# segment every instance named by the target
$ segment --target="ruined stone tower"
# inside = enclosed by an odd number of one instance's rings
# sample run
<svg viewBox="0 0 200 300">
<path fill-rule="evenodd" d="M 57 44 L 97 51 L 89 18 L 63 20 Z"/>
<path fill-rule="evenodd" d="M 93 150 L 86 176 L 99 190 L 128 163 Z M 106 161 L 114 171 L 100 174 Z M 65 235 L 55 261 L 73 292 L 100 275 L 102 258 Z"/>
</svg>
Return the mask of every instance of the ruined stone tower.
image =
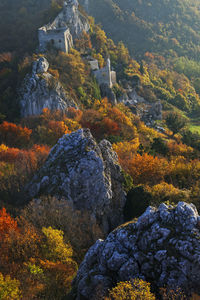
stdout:
<svg viewBox="0 0 200 300">
<path fill-rule="evenodd" d="M 99 85 L 106 84 L 110 89 L 116 82 L 116 72 L 112 71 L 111 70 L 111 65 L 109 57 L 107 60 L 107 64 L 104 68 L 94 71 L 94 74 L 96 78 Z"/>
<path fill-rule="evenodd" d="M 39 47 L 39 51 L 43 52 L 47 49 L 48 45 L 53 47 L 64 52 L 68 53 L 70 49 L 73 45 L 73 40 L 80 37 L 81 33 L 84 31 L 88 31 L 90 27 L 86 17 L 81 14 L 78 9 L 78 0 L 67 0 L 64 4 L 63 10 L 59 14 L 52 23 L 45 25 L 38 29 Z"/>
</svg>

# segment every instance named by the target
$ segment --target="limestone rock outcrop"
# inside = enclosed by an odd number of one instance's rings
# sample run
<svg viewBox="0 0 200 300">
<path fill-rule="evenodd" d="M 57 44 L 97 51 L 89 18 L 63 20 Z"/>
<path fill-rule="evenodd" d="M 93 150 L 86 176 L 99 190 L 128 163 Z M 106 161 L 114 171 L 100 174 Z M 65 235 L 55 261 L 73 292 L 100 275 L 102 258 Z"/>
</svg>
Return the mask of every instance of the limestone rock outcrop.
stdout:
<svg viewBox="0 0 200 300">
<path fill-rule="evenodd" d="M 77 300 L 82 299 L 95 299 L 95 291 L 99 288 L 105 292 L 116 284 L 116 282 L 129 280 L 132 278 L 140 278 L 154 283 L 157 288 L 167 286 L 171 289 L 181 288 L 187 293 L 193 293 L 200 294 L 200 217 L 194 205 L 181 202 L 175 207 L 169 206 L 161 204 L 158 209 L 151 207 L 147 208 L 146 212 L 138 218 L 137 222 L 131 222 L 116 229 L 108 235 L 105 241 L 99 240 L 90 248 L 81 264 L 74 283 L 78 291 Z"/>
<path fill-rule="evenodd" d="M 133 113 L 138 115 L 144 123 L 148 126 L 153 126 L 156 120 L 162 120 L 162 106 L 161 101 L 151 102 L 138 95 L 134 87 L 129 86 L 125 89 L 125 93 L 117 100 L 120 102 L 122 102 L 131 109 Z"/>
<path fill-rule="evenodd" d="M 26 190 L 30 198 L 37 197 L 43 194 L 50 194 L 65 199 L 75 209 L 89 211 L 106 234 L 123 222 L 123 208 L 125 204 L 125 195 L 122 186 L 124 179 L 118 162 L 118 158 L 111 145 L 106 139 L 97 144 L 91 134 L 89 129 L 81 129 L 68 135 L 64 135 L 52 149 L 44 165 L 34 177 L 32 181 L 27 185 Z"/>
<path fill-rule="evenodd" d="M 79 10 L 79 4 L 77 0 L 68 0 L 64 2 L 63 9 L 58 15 L 53 22 L 43 26 L 38 29 L 39 49 L 41 52 L 45 52 L 48 45 L 50 45 L 64 52 L 68 53 L 71 47 L 73 46 L 73 42 L 80 37 L 83 32 L 89 32 L 90 26 L 88 20 Z"/>
<path fill-rule="evenodd" d="M 22 85 L 19 90 L 19 98 L 21 110 L 21 116 L 24 117 L 28 116 L 33 115 L 41 114 L 44 108 L 48 108 L 52 110 L 58 109 L 63 110 L 71 106 L 76 107 L 75 102 L 67 97 L 65 91 L 59 81 L 54 78 L 48 71 L 49 66 L 48 62 L 43 56 L 33 63 L 32 72 L 31 74 L 27 74 Z"/>
<path fill-rule="evenodd" d="M 56 19 L 54 24 L 56 23 L 59 27 L 62 26 L 66 26 L 70 29 L 70 33 L 72 34 L 73 39 L 75 39 L 79 38 L 83 31 L 88 32 L 90 28 L 89 23 L 87 19 L 79 10 L 79 4 L 77 0 L 67 0 L 65 3 L 64 9 L 61 13 Z"/>
</svg>

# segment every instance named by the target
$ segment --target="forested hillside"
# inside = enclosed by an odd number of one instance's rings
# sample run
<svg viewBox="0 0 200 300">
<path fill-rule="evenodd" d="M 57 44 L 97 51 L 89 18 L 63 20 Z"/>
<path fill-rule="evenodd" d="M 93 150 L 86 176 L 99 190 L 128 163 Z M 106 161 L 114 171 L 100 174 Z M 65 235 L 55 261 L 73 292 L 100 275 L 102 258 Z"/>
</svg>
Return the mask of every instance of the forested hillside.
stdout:
<svg viewBox="0 0 200 300">
<path fill-rule="evenodd" d="M 41 1 L 37 0 L 31 0 L 25 1 L 21 0 L 11 1 L 13 0 L 6 1 L 2 0 L 0 3 L 0 52 L 9 51 L 13 52 L 17 52 L 18 56 L 27 53 L 31 53 L 37 46 L 37 29 L 42 25 L 50 21 L 56 14 L 60 10 L 62 6 L 63 1 L 55 1 L 45 0 Z"/>
<path fill-rule="evenodd" d="M 200 35 L 200 14 L 198 0 L 89 0 L 89 13 L 96 18 L 89 16 L 78 6 L 90 28 L 77 38 L 69 52 L 63 52 L 50 43 L 44 53 L 38 47 L 37 28 L 53 20 L 62 9 L 63 0 L 1 0 L 0 5 L 0 300 L 32 299 L 61 300 L 125 300 L 130 299 L 153 300 L 157 299 L 168 300 L 198 299 L 200 292 L 200 135 L 196 130 L 200 130 Z M 22 115 L 22 100 L 32 101 L 34 92 L 38 101 L 43 100 L 47 104 L 40 113 Z M 104 75 L 109 65 L 118 79 L 109 86 L 100 84 L 91 65 L 91 60 Z M 49 109 L 46 93 L 54 104 L 61 93 L 68 104 L 62 109 Z M 157 107 L 159 118 L 152 118 Z"/>
<path fill-rule="evenodd" d="M 140 61 L 146 58 L 144 57 L 150 53 L 155 56 L 164 57 L 165 62 L 158 61 L 155 63 L 163 69 L 171 69 L 181 74 L 185 74 L 193 83 L 197 92 L 199 92 L 200 72 L 200 38 L 199 34 L 200 30 L 200 9 L 198 0 L 174 0 L 176 1 L 164 0 L 151 1 L 145 0 L 135 0 L 137 1 L 127 0 L 122 1 L 120 0 L 89 0 L 86 8 L 91 15 L 95 17 L 96 22 L 102 24 L 103 28 L 110 37 L 116 42 L 122 40 L 129 49 L 131 55 Z M 85 1 L 79 1 L 84 5 Z"/>
<path fill-rule="evenodd" d="M 171 55 L 174 56 L 186 56 L 191 59 L 199 60 L 200 54 L 199 44 L 200 40 L 199 34 L 200 26 L 199 20 L 200 16 L 199 0 L 174 0 L 158 0 L 154 1 L 148 0 L 123 0 L 89 0 L 89 13 L 94 16 L 96 21 L 102 24 L 105 31 L 116 41 L 123 40 L 129 48 L 131 54 L 135 55 L 140 59 L 146 51 L 155 52 L 167 56 Z M 83 3 L 86 1 L 81 1 L 79 2 Z"/>
</svg>

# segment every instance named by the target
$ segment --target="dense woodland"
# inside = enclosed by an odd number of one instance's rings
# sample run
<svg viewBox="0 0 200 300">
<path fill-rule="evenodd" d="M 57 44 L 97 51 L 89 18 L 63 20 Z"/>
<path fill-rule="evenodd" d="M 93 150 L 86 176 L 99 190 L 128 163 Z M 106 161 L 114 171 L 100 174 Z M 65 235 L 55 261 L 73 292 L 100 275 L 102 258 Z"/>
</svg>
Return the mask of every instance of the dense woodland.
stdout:
<svg viewBox="0 0 200 300">
<path fill-rule="evenodd" d="M 106 32 L 113 37 L 115 41 L 123 40 L 128 46 L 132 54 L 137 56 L 138 58 L 142 58 L 145 52 L 151 50 L 151 52 L 161 53 L 167 56 L 186 56 L 190 59 L 199 60 L 199 17 L 200 13 L 198 0 L 182 0 L 184 1 L 176 0 L 159 0 L 155 1 L 147 0 L 135 0 L 137 1 L 126 0 L 122 1 L 118 0 L 89 0 L 89 10 L 90 14 L 95 16 L 96 21 L 102 24 Z M 79 1 L 84 5 L 84 0 Z"/>
<path fill-rule="evenodd" d="M 48 196 L 43 197 L 40 204 L 40 214 L 33 198 L 28 200 L 24 192 L 24 186 L 42 165 L 47 157 L 51 148 L 64 134 L 68 134 L 80 128 L 89 128 L 98 142 L 105 138 L 109 140 L 117 154 L 126 180 L 124 187 L 127 197 L 124 215 L 127 221 L 140 216 L 149 205 L 157 206 L 163 202 L 175 204 L 179 201 L 192 202 L 200 212 L 200 135 L 195 131 L 200 117 L 200 75 L 199 20 L 200 14 L 197 0 L 183 1 L 143 1 L 110 1 L 92 1 L 91 10 L 97 21 L 102 23 L 107 33 L 90 17 L 90 33 L 84 33 L 81 39 L 76 41 L 74 48 L 67 55 L 50 48 L 46 56 L 50 64 L 49 72 L 54 76 L 55 81 L 59 80 L 69 95 L 79 103 L 79 109 L 69 108 L 66 112 L 44 110 L 42 115 L 20 118 L 17 90 L 27 72 L 31 71 L 31 65 L 41 54 L 37 53 L 37 28 L 54 17 L 61 7 L 63 1 L 14 0 L 1 0 L 0 5 L 0 299 L 73 299 L 70 295 L 71 283 L 82 260 L 89 247 L 103 234 L 98 226 L 89 227 L 87 213 L 72 213 L 71 208 L 62 205 L 56 198 Z M 114 106 L 105 98 L 102 100 L 99 87 L 91 73 L 87 62 L 84 57 L 87 53 L 97 58 L 101 67 L 105 65 L 108 55 L 114 69 L 117 73 L 118 83 L 112 88 L 118 97 L 122 94 L 126 84 L 134 84 L 138 94 L 151 102 L 161 100 L 163 107 L 163 120 L 157 123 L 164 128 L 163 134 L 147 126 L 121 102 Z M 120 283 L 110 291 L 106 299 L 155 299 L 149 284 L 136 279 L 134 283 L 126 282 Z M 181 292 L 163 290 L 155 292 L 163 299 L 187 299 Z M 95 14 L 93 4 L 99 7 Z M 170 10 L 166 16 L 165 10 Z M 125 45 L 129 47 L 131 55 Z M 107 21 L 111 18 L 114 22 Z M 115 29 L 121 27 L 121 31 Z"/>
</svg>

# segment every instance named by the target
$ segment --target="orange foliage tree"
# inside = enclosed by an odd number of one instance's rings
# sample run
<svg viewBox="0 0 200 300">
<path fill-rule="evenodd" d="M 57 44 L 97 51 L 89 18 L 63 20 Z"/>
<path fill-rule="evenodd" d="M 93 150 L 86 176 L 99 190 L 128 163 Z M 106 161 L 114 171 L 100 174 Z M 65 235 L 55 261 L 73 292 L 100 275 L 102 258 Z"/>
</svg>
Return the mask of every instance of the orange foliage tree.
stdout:
<svg viewBox="0 0 200 300">
<path fill-rule="evenodd" d="M 67 117 L 77 121 L 80 121 L 83 113 L 82 112 L 82 111 L 73 107 L 69 107 L 67 111 Z"/>
<path fill-rule="evenodd" d="M 176 156 L 181 155 L 187 157 L 191 157 L 194 151 L 193 148 L 190 147 L 182 143 L 177 143 L 173 140 L 169 140 L 167 144 L 168 150 L 169 150 L 169 154 L 172 156 Z"/>
<path fill-rule="evenodd" d="M 166 159 L 162 158 L 154 157 L 145 153 L 143 155 L 137 154 L 131 159 L 123 162 L 123 166 L 126 171 L 132 176 L 134 185 L 135 184 L 155 184 L 163 180 L 165 175 L 168 171 L 168 165 L 169 165 Z"/>
<path fill-rule="evenodd" d="M 9 163 L 16 163 L 17 165 L 18 166 L 23 163 L 31 170 L 35 171 L 38 166 L 42 163 L 43 163 L 47 156 L 50 150 L 51 149 L 47 146 L 41 145 L 34 145 L 32 148 L 28 150 L 24 150 L 16 148 L 10 148 L 2 144 L 1 146 L 0 144 L 0 161 L 6 162 Z"/>
<path fill-rule="evenodd" d="M 3 209 L 0 213 L 0 268 L 3 275 L 7 275 L 8 274 L 19 281 L 23 299 L 32 299 L 39 298 L 42 294 L 45 299 L 54 298 L 60 299 L 67 293 L 71 286 L 71 282 L 76 273 L 77 265 L 72 258 L 73 252 L 71 246 L 63 241 L 63 232 L 50 227 L 48 228 L 37 229 L 23 218 L 18 219 L 18 226 L 16 221 Z"/>
<path fill-rule="evenodd" d="M 6 234 L 7 234 L 11 231 L 18 231 L 18 226 L 16 221 L 7 213 L 5 208 L 2 208 L 0 211 L 0 242 L 4 239 Z"/>
<path fill-rule="evenodd" d="M 17 147 L 22 147 L 27 146 L 28 142 L 29 143 L 32 130 L 25 127 L 24 128 L 20 125 L 17 125 L 13 123 L 10 123 L 6 121 L 4 121 L 0 126 L 0 139 L 1 143 L 4 143 L 9 146 L 12 147 L 12 146 Z"/>
<path fill-rule="evenodd" d="M 27 150 L 20 149 L 16 148 L 9 148 L 4 145 L 0 145 L 0 198 L 2 202 L 16 203 L 18 200 L 23 201 L 24 197 L 24 186 L 27 182 L 32 177 L 34 173 L 44 162 L 47 157 L 50 150 L 49 146 L 38 145 L 34 145 L 31 149 Z"/>
<path fill-rule="evenodd" d="M 114 107 L 109 103 L 106 98 L 101 101 L 96 101 L 94 104 L 94 108 L 92 109 L 85 110 L 79 123 L 84 127 L 89 128 L 94 136 L 98 138 L 104 138 L 112 135 L 119 136 L 125 139 L 131 139 L 136 136 L 137 132 L 136 127 L 132 124 L 132 120 L 118 107 Z"/>
<path fill-rule="evenodd" d="M 53 146 L 58 140 L 60 138 L 65 134 L 70 132 L 67 126 L 63 121 L 58 121 L 50 120 L 47 125 L 48 126 L 38 126 L 37 131 L 41 142 L 48 145 L 52 145 Z"/>
</svg>

